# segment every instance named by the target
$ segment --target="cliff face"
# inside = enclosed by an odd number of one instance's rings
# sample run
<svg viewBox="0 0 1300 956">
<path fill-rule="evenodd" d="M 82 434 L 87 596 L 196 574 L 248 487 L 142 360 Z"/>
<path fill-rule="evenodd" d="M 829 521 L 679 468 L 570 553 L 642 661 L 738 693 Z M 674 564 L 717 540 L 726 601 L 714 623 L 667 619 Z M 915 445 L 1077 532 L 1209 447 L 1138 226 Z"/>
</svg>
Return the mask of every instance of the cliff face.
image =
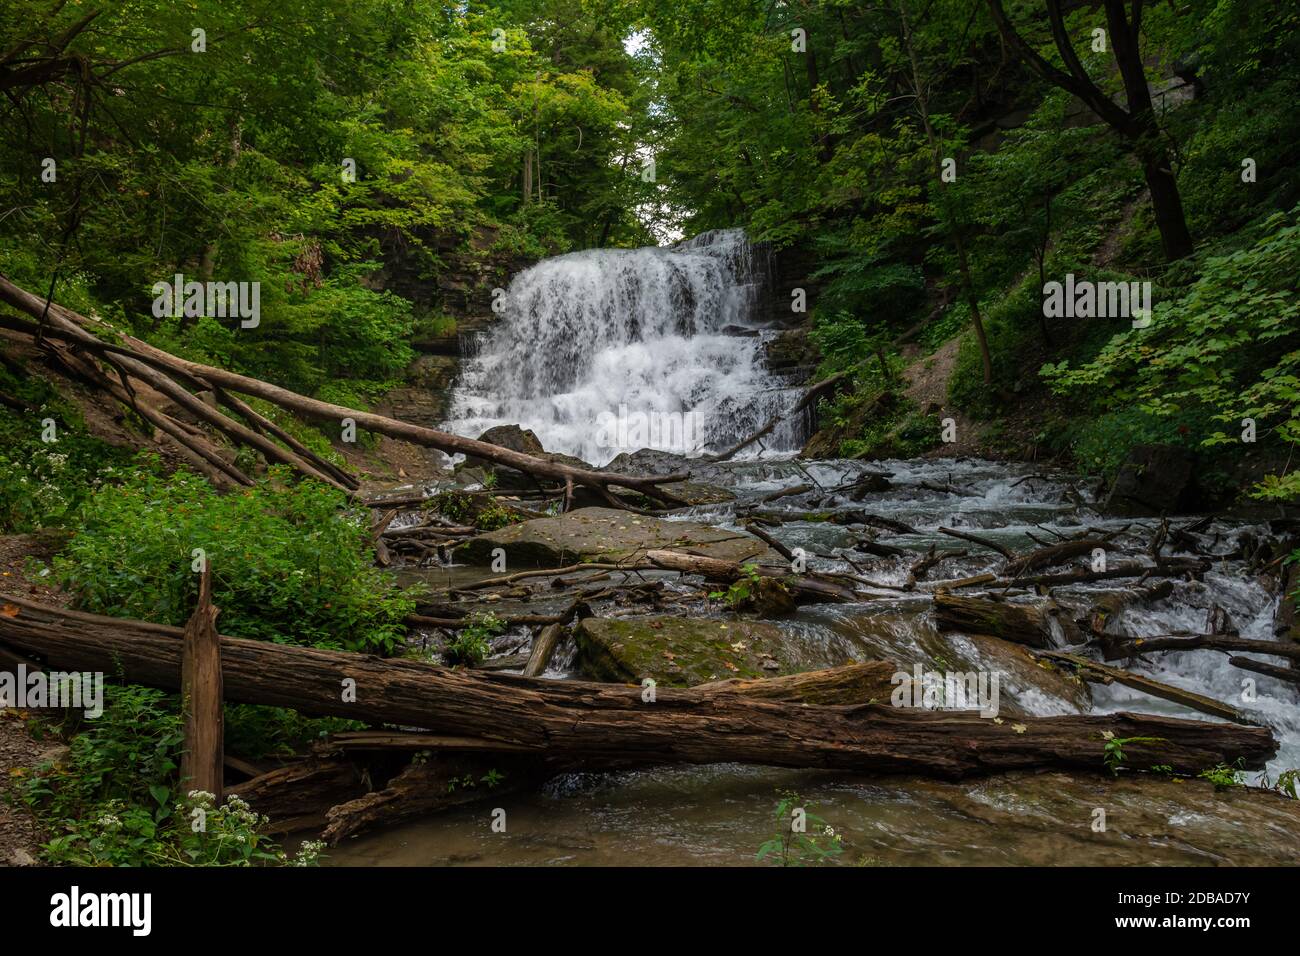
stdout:
<svg viewBox="0 0 1300 956">
<path fill-rule="evenodd" d="M 445 420 L 452 387 L 456 379 L 462 354 L 496 318 L 492 311 L 493 289 L 505 289 L 515 274 L 533 264 L 535 260 L 496 248 L 497 231 L 480 227 L 468 239 L 442 234 L 428 237 L 423 249 L 417 250 L 391 237 L 378 237 L 384 266 L 370 278 L 371 287 L 391 291 L 411 301 L 419 323 L 412 344 L 418 355 L 406 372 L 407 384 L 386 394 L 381 410 L 399 419 L 435 428 Z"/>
<path fill-rule="evenodd" d="M 780 331 L 766 343 L 767 367 L 791 384 L 803 384 L 812 378 L 822 357 L 808 338 L 811 312 L 816 303 L 819 283 L 809 277 L 816 268 L 816 260 L 810 248 L 800 245 L 768 253 L 768 275 L 761 314 L 770 325 Z M 803 290 L 804 310 L 800 312 L 793 311 L 798 290 Z"/>
</svg>

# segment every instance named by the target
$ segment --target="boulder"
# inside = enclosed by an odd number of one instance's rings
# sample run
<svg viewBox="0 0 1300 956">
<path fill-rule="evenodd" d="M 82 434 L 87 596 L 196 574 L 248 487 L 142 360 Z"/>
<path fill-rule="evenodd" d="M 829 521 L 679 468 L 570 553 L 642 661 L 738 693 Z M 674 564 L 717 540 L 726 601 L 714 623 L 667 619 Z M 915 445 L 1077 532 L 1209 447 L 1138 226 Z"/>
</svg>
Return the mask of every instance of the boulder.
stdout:
<svg viewBox="0 0 1300 956">
<path fill-rule="evenodd" d="M 551 462 L 590 471 L 591 466 L 582 460 L 563 454 L 546 452 L 540 440 L 534 432 L 513 424 L 495 426 L 482 433 L 478 440 Z M 495 464 L 479 457 L 470 455 L 456 469 L 457 475 L 471 481 L 478 481 L 489 475 L 495 475 L 497 488 L 516 490 L 536 488 L 537 482 L 533 477 L 515 469 Z"/>
<path fill-rule="evenodd" d="M 592 507 L 574 510 L 558 516 L 531 520 L 472 538 L 456 551 L 458 559 L 473 564 L 489 564 L 495 549 L 504 548 L 509 568 L 556 567 L 581 562 L 629 561 L 651 549 L 688 549 L 694 554 L 741 563 L 751 561 L 783 563 L 781 558 L 760 540 L 744 532 L 726 530 L 695 522 L 665 520 L 616 509 Z"/>
<path fill-rule="evenodd" d="M 1197 465 L 1195 456 L 1186 449 L 1169 445 L 1152 444 L 1133 447 L 1122 464 L 1103 506 L 1105 513 L 1122 516 L 1157 515 L 1195 510 L 1201 499 L 1195 476 Z"/>
<path fill-rule="evenodd" d="M 488 429 L 478 436 L 478 440 L 511 450 L 541 458 L 546 452 L 540 440 L 533 431 L 524 429 L 517 425 L 499 425 Z M 490 463 L 472 456 L 467 456 L 465 464 L 468 467 L 475 467 Z"/>
</svg>

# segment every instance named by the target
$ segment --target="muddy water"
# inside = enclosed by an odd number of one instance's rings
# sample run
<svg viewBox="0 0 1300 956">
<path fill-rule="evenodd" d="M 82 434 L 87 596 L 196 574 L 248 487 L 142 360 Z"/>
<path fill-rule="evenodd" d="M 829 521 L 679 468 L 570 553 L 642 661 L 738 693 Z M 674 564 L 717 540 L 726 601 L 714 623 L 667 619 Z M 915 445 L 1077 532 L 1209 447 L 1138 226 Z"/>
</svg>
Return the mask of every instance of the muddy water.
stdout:
<svg viewBox="0 0 1300 956">
<path fill-rule="evenodd" d="M 934 864 L 1253 864 L 1294 862 L 1300 852 L 1300 820 L 1295 803 L 1257 787 L 1219 792 L 1207 782 L 1052 773 L 1018 774 L 959 784 L 720 765 L 563 776 L 545 786 L 356 839 L 335 850 L 332 861 L 345 864 L 642 865 L 745 865 L 777 827 L 772 817 L 780 790 L 793 790 L 844 838 L 840 863 L 867 865 Z M 967 529 L 1020 549 L 1086 528 L 1130 529 L 1121 539 L 1130 553 L 1143 553 L 1157 522 L 1105 519 L 1095 511 L 1087 487 L 1064 476 L 1039 477 L 1034 468 L 974 461 L 909 461 L 872 464 L 892 473 L 891 488 L 854 501 L 822 490 L 768 506 L 791 514 L 860 508 L 912 525 L 916 535 L 883 534 L 881 539 L 920 554 L 932 546 L 969 551 L 934 568 L 929 580 L 962 577 L 1000 566 L 997 556 L 939 533 L 939 527 Z M 935 631 L 925 599 L 882 587 L 870 606 L 811 606 L 781 625 L 802 665 L 813 667 L 881 657 L 934 669 L 987 670 L 1000 673 L 1007 715 L 1132 711 L 1205 719 L 1193 711 L 1116 686 L 1081 688 L 1075 681 L 1016 671 L 988 639 Z M 1204 632 L 1211 608 L 1224 610 L 1244 638 L 1272 640 L 1276 598 L 1234 555 L 1244 540 L 1268 533 L 1265 526 L 1216 521 L 1200 538 L 1204 551 L 1221 556 L 1202 581 L 1179 582 L 1170 598 L 1126 612 L 1112 629 L 1134 635 Z M 1294 686 L 1232 668 L 1218 652 L 1162 654 L 1132 666 L 1139 673 L 1231 703 L 1274 731 L 1282 746 L 1266 772 L 1271 777 L 1300 764 L 1300 701 Z M 753 461 L 729 465 L 722 480 L 744 499 L 810 480 L 827 489 L 853 480 L 866 466 L 839 462 Z M 774 532 L 786 543 L 812 551 L 815 570 L 850 570 L 845 551 L 862 532 L 819 521 L 794 521 Z M 880 559 L 849 551 L 854 564 L 880 585 L 901 585 L 912 558 Z M 1061 603 L 1084 603 L 1121 585 L 1107 582 L 1054 591 Z M 735 510 L 730 506 L 698 509 L 688 517 L 735 528 Z M 491 831 L 491 811 L 498 806 L 506 811 L 506 833 Z M 565 677 L 572 653 L 561 653 L 548 677 Z M 1099 806 L 1108 814 L 1106 832 L 1093 830 Z M 518 648 L 519 635 L 502 639 L 501 654 Z"/>
</svg>

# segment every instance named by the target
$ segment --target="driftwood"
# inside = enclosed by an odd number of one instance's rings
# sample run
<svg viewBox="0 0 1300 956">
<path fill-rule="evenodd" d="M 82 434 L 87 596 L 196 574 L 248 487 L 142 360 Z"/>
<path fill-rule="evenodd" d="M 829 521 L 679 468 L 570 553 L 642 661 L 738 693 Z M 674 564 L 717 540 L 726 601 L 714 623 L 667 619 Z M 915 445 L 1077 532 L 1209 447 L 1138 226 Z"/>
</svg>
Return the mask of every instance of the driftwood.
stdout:
<svg viewBox="0 0 1300 956">
<path fill-rule="evenodd" d="M 222 637 L 221 656 L 226 701 L 288 707 L 303 713 L 401 725 L 519 745 L 540 756 L 593 764 L 613 760 L 696 764 L 730 762 L 885 773 L 908 773 L 950 779 L 1032 766 L 1101 771 L 1104 735 L 1156 738 L 1129 747 L 1133 767 L 1167 766 L 1190 774 L 1225 761 L 1255 769 L 1273 755 L 1277 746 L 1270 730 L 1129 714 L 1027 718 L 1016 724 L 998 723 L 967 713 L 913 710 L 875 704 L 837 707 L 758 700 L 738 694 L 661 688 L 650 698 L 638 687 L 544 680 L 444 668 L 420 662 Z M 5 596 L 20 612 L 13 617 L 0 616 L 0 644 L 55 667 L 116 673 L 124 680 L 175 690 L 180 684 L 181 629 L 167 626 L 60 610 Z M 340 690 L 355 687 L 355 699 Z"/>
<path fill-rule="evenodd" d="M 565 629 L 574 618 L 589 616 L 591 612 L 588 606 L 583 602 L 575 601 L 561 614 L 557 620 L 544 626 L 534 640 L 522 672 L 525 677 L 538 677 L 545 671 Z"/>
<path fill-rule="evenodd" d="M 1088 569 L 1048 574 L 997 579 L 996 584 L 1027 586 L 1033 585 L 1060 586 L 1123 578 L 1178 577 L 1202 574 L 1211 567 L 1209 560 L 1185 558 L 1166 558 L 1156 565 L 1145 565 L 1138 562 L 1127 562 L 1109 567 L 1103 571 L 1095 571 Z"/>
<path fill-rule="evenodd" d="M 1100 548 L 1109 550 L 1114 547 L 1099 539 L 1083 539 L 1063 542 L 1047 546 L 1009 561 L 1003 570 L 1003 574 L 1018 577 L 1028 572 L 1056 565 L 1083 555 L 1091 554 L 1094 549 Z"/>
<path fill-rule="evenodd" d="M 1173 591 L 1173 581 L 1164 580 L 1152 585 L 1102 597 L 1095 602 L 1089 612 L 1088 625 L 1091 631 L 1097 634 L 1103 633 L 1109 623 L 1130 607 L 1136 604 L 1160 600 L 1169 596 Z"/>
<path fill-rule="evenodd" d="M 1256 653 L 1286 658 L 1292 661 L 1300 661 L 1300 644 L 1283 641 L 1256 640 L 1220 635 L 1164 636 L 1139 638 L 1104 635 L 1098 640 L 1107 661 L 1158 651 L 1186 651 L 1207 649 L 1231 654 Z"/>
<path fill-rule="evenodd" d="M 227 789 L 228 795 L 241 797 L 260 813 L 270 817 L 267 833 L 280 834 L 320 828 L 326 824 L 326 813 L 333 807 L 359 797 L 372 789 L 366 770 L 352 761 L 335 756 L 312 757 L 271 771 Z"/>
<path fill-rule="evenodd" d="M 1229 658 L 1229 663 L 1239 668 L 1272 677 L 1285 682 L 1300 685 L 1300 670 L 1292 669 L 1261 662 L 1248 658 L 1234 656 Z"/>
<path fill-rule="evenodd" d="M 977 544 L 1000 554 L 1009 561 L 1014 561 L 1016 557 L 1015 553 L 1005 546 L 988 538 L 976 535 L 972 533 L 940 526 L 939 531 L 944 534 Z"/>
</svg>

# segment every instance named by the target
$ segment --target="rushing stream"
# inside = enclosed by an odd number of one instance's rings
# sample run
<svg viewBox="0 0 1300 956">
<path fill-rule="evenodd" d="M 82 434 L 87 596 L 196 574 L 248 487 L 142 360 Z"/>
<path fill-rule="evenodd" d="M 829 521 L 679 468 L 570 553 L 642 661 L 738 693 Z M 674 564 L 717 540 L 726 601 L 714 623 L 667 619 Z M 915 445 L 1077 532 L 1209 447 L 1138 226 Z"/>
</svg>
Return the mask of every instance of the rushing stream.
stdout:
<svg viewBox="0 0 1300 956">
<path fill-rule="evenodd" d="M 544 786 L 501 793 L 510 824 L 504 834 L 490 829 L 491 801 L 347 841 L 331 858 L 341 863 L 747 864 L 773 831 L 777 790 L 794 790 L 846 838 L 845 862 L 969 864 L 1283 862 L 1292 854 L 1274 804 L 1236 789 L 1221 794 L 1200 780 L 1183 784 L 1085 774 L 1019 773 L 966 783 L 718 765 L 559 776 Z M 666 249 L 587 251 L 546 260 L 515 277 L 500 320 L 465 363 L 446 427 L 472 438 L 493 425 L 518 424 L 537 433 L 546 449 L 601 464 L 644 445 L 692 456 L 733 443 L 792 406 L 799 393 L 764 366 L 763 263 L 738 231 L 723 231 Z M 732 491 L 735 503 L 697 507 L 676 517 L 737 529 L 737 511 L 778 489 L 805 483 L 814 489 L 763 506 L 786 519 L 770 531 L 789 547 L 807 550 L 813 570 L 861 573 L 880 586 L 866 604 L 808 606 L 779 621 L 789 658 L 802 670 L 878 658 L 933 670 L 999 674 L 1005 717 L 1132 711 L 1206 719 L 1194 711 L 1117 685 L 1090 684 L 1036 664 L 997 639 L 937 631 L 925 590 L 899 590 L 916 558 L 931 549 L 962 552 L 929 569 L 929 581 L 975 575 L 1001 567 L 1001 556 L 941 533 L 940 528 L 967 529 L 1021 552 L 1086 529 L 1117 531 L 1123 552 L 1143 561 L 1158 522 L 1109 519 L 1096 510 L 1093 487 L 1031 466 L 962 459 L 861 462 L 794 460 L 800 423 L 789 422 L 770 435 L 764 448 L 722 465 L 698 462 L 693 478 Z M 1127 609 L 1107 626 L 1131 636 L 1204 633 L 1212 612 L 1250 639 L 1273 640 L 1277 592 L 1245 565 L 1243 545 L 1268 532 L 1263 526 L 1217 521 L 1196 533 L 1197 546 L 1216 561 L 1201 580 L 1179 580 L 1171 596 Z M 1300 715 L 1296 687 L 1231 667 L 1222 653 L 1207 650 L 1153 655 L 1129 665 L 1137 672 L 1232 705 L 1276 732 L 1281 749 L 1258 784 L 1300 764 Z M 826 514 L 856 509 L 905 523 L 916 533 L 883 535 L 906 555 L 880 558 L 852 548 L 875 531 L 824 520 Z M 609 419 L 627 413 L 690 418 L 695 428 L 611 439 Z M 1064 607 L 1088 608 L 1099 596 L 1134 585 L 1114 580 L 1053 589 Z M 653 575 L 678 594 L 675 613 L 704 618 L 721 613 L 674 575 Z M 544 592 L 495 604 L 498 613 L 551 613 L 570 599 Z M 889 473 L 888 488 L 852 497 L 836 489 L 875 469 Z M 485 577 L 484 568 L 453 567 L 420 573 L 443 585 Z M 545 677 L 576 677 L 572 642 L 561 646 Z M 528 649 L 529 632 L 519 627 L 493 643 L 497 657 Z M 1097 807 L 1105 807 L 1115 825 L 1104 834 L 1090 827 Z M 606 604 L 597 615 L 640 613 Z M 1011 600 L 1036 600 L 1023 588 Z M 1174 539 L 1164 556 L 1182 553 Z"/>
<path fill-rule="evenodd" d="M 1284 862 L 1293 851 L 1282 837 L 1269 841 L 1271 802 L 1244 800 L 1241 793 L 1218 794 L 1201 782 L 1154 791 L 1131 780 L 1056 773 L 1008 775 L 960 784 L 724 765 L 649 769 L 626 773 L 565 775 L 542 789 L 502 795 L 511 822 L 505 834 L 490 831 L 489 805 L 457 810 L 348 842 L 334 854 L 339 863 L 747 864 L 772 832 L 776 789 L 795 790 L 848 840 L 847 863 L 1111 863 Z M 727 464 L 709 477 L 746 500 L 808 480 L 830 489 L 871 468 L 891 472 L 891 487 L 856 500 L 822 491 L 781 499 L 766 507 L 790 514 L 864 508 L 911 525 L 917 535 L 886 535 L 888 541 L 918 555 L 935 543 L 941 550 L 965 547 L 937 530 L 942 526 L 971 530 L 1021 550 L 1036 546 L 1030 538 L 1131 526 L 1120 539 L 1130 553 L 1142 553 L 1158 522 L 1109 519 L 1096 512 L 1087 487 L 1064 476 L 1041 477 L 1033 466 L 976 461 L 803 462 L 765 459 Z M 780 624 L 800 663 L 812 667 L 883 657 L 911 666 L 1001 670 L 1006 713 L 1049 714 L 1127 710 L 1209 720 L 1185 708 L 1115 685 L 1091 685 L 1091 705 L 1068 679 L 1045 680 L 1009 667 L 990 642 L 935 631 L 925 598 L 882 588 L 871 604 L 804 607 Z M 1224 610 L 1244 638 L 1272 640 L 1276 598 L 1235 556 L 1218 560 L 1202 581 L 1179 581 L 1172 596 L 1125 612 L 1111 629 L 1135 635 L 1203 632 L 1212 606 Z M 1130 666 L 1139 673 L 1230 703 L 1276 732 L 1281 746 L 1267 773 L 1300 766 L 1300 710 L 1295 687 L 1228 666 L 1222 653 L 1197 651 L 1154 655 Z M 828 522 L 795 520 L 773 531 L 784 543 L 824 555 L 839 554 L 863 534 Z M 1243 538 L 1267 532 L 1262 527 L 1217 521 L 1199 537 L 1209 554 L 1233 555 Z M 948 559 L 929 574 L 933 581 L 994 569 L 1002 559 L 974 545 L 966 556 Z M 902 584 L 913 558 L 874 558 L 857 553 L 852 558 L 875 582 Z M 1053 590 L 1062 603 L 1087 600 L 1132 582 L 1103 582 Z M 735 505 L 696 508 L 684 517 L 734 527 Z M 1092 809 L 1103 805 L 1115 822 L 1109 834 L 1090 831 Z M 567 677 L 572 647 L 563 649 L 548 677 Z M 816 570 L 849 570 L 844 561 L 816 557 Z M 1243 678 L 1255 680 L 1255 699 L 1243 699 Z"/>
</svg>

